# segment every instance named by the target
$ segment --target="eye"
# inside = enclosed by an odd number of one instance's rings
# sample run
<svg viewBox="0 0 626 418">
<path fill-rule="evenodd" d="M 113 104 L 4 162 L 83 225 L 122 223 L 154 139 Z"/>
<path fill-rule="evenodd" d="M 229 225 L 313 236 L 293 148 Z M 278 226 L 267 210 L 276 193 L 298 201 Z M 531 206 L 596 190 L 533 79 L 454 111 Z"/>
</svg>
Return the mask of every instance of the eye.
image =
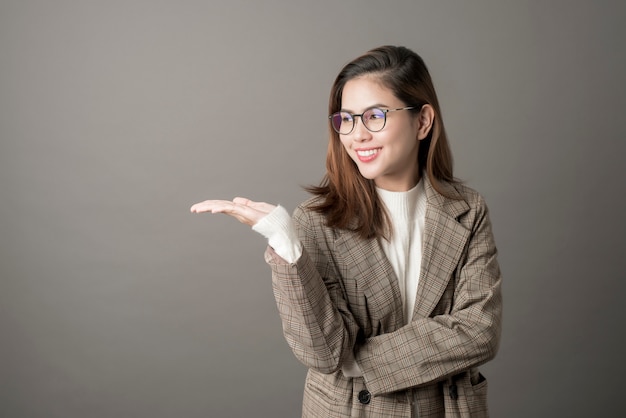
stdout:
<svg viewBox="0 0 626 418">
<path fill-rule="evenodd" d="M 331 119 L 333 128 L 336 132 L 341 133 L 347 134 L 351 130 L 354 125 L 352 115 L 346 112 L 337 112 L 332 115 Z"/>
<path fill-rule="evenodd" d="M 382 110 L 378 108 L 372 108 L 366 112 L 366 118 L 369 120 L 375 120 L 384 119 L 385 117 L 385 112 Z"/>
</svg>

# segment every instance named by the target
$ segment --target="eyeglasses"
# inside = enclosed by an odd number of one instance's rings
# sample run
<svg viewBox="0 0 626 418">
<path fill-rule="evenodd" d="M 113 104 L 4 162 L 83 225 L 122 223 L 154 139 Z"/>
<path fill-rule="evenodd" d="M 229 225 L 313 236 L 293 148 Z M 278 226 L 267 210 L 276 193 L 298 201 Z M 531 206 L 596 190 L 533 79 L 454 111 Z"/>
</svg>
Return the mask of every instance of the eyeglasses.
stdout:
<svg viewBox="0 0 626 418">
<path fill-rule="evenodd" d="M 338 133 L 344 135 L 350 134 L 354 130 L 356 117 L 360 117 L 365 127 L 371 132 L 380 132 L 385 126 L 387 113 L 395 111 L 415 109 L 417 107 L 411 106 L 406 107 L 391 109 L 382 109 L 375 107 L 367 110 L 361 114 L 353 114 L 343 111 L 334 113 L 329 116 L 333 129 Z"/>
</svg>

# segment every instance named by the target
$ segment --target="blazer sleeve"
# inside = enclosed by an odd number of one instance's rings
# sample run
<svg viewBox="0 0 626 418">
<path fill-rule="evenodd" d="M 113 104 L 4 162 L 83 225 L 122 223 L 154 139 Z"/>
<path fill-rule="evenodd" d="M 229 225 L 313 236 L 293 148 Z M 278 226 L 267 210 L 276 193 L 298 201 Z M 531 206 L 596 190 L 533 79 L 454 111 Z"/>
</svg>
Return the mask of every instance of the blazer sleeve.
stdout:
<svg viewBox="0 0 626 418">
<path fill-rule="evenodd" d="M 332 373 L 341 368 L 344 359 L 351 358 L 358 328 L 344 298 L 341 284 L 328 260 L 329 254 L 323 237 L 316 236 L 318 228 L 311 212 L 300 207 L 294 211 L 293 220 L 303 246 L 302 254 L 295 263 L 289 263 L 276 254 L 270 246 L 266 250 L 265 259 L 272 269 L 273 290 L 282 324 L 284 336 L 296 357 L 305 365 L 322 373 Z"/>
<path fill-rule="evenodd" d="M 501 274 L 496 258 L 496 250 L 487 208 L 483 200 L 479 197 L 466 253 L 457 269 L 453 298 L 449 313 L 423 318 L 417 318 L 407 325 L 395 331 L 366 339 L 364 343 L 355 348 L 355 358 L 363 372 L 366 385 L 372 394 L 386 393 L 434 382 L 484 363 L 494 357 L 498 349 L 501 327 L 502 300 L 501 295 Z"/>
</svg>

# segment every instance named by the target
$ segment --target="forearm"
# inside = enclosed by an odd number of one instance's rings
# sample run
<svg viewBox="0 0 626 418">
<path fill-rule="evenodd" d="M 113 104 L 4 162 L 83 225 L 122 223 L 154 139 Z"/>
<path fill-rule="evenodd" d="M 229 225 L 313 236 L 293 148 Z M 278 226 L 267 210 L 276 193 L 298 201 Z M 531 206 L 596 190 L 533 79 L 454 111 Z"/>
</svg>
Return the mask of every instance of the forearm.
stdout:
<svg viewBox="0 0 626 418">
<path fill-rule="evenodd" d="M 272 268 L 273 289 L 282 323 L 285 337 L 295 355 L 302 363 L 323 373 L 332 373 L 340 368 L 345 358 L 351 356 L 357 332 L 357 328 L 342 296 L 339 286 L 330 280 L 325 282 L 317 270 L 313 261 L 305 249 L 296 263 L 287 263 L 271 249 L 266 250 L 266 260 Z"/>
<path fill-rule="evenodd" d="M 501 312 L 501 299 L 498 284 L 482 303 L 452 314 L 417 319 L 397 331 L 368 339 L 356 349 L 356 360 L 362 371 L 369 390 L 373 393 L 387 393 L 433 382 L 486 362 L 495 356 L 499 344 Z"/>
</svg>

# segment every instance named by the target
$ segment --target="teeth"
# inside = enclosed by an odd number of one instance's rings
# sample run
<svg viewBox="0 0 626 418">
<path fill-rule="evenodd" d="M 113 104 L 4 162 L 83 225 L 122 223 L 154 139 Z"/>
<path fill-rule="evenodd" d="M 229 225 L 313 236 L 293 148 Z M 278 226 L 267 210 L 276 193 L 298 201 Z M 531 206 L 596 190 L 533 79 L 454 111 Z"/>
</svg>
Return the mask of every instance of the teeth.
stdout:
<svg viewBox="0 0 626 418">
<path fill-rule="evenodd" d="M 359 156 L 366 157 L 372 156 L 378 152 L 378 149 L 370 149 L 372 150 L 367 150 L 357 151 L 357 153 Z"/>
</svg>

